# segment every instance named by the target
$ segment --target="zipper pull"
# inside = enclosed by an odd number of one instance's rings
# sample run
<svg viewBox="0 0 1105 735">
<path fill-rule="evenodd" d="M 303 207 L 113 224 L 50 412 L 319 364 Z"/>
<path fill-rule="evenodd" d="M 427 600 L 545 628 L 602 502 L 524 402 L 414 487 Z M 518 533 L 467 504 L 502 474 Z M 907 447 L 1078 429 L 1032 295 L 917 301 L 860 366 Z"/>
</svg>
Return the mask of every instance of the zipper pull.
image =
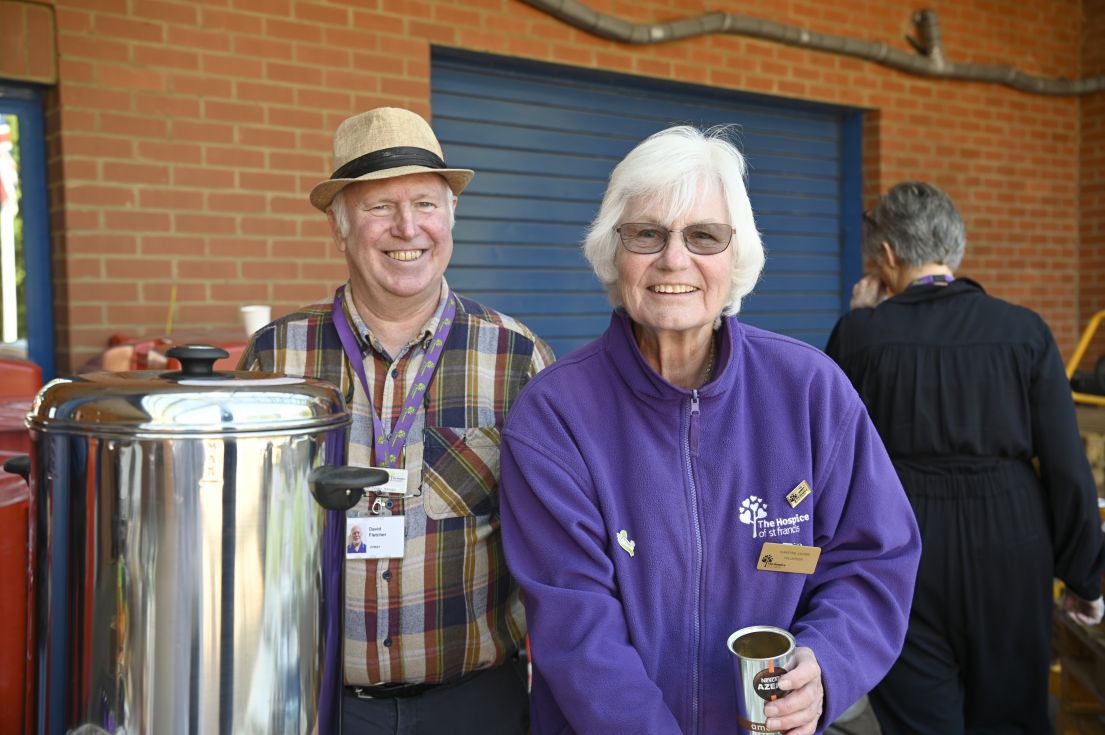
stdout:
<svg viewBox="0 0 1105 735">
<path fill-rule="evenodd" d="M 689 446 L 691 457 L 698 457 L 699 439 L 699 419 L 700 411 L 698 390 L 693 388 L 692 392 L 690 414 L 689 439 Z"/>
</svg>

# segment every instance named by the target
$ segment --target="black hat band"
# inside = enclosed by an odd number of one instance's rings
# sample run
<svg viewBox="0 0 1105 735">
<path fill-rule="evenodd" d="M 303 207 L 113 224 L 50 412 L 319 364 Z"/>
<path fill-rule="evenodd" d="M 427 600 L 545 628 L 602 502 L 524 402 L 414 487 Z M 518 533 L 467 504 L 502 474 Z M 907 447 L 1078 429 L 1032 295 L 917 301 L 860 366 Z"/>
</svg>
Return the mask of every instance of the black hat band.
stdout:
<svg viewBox="0 0 1105 735">
<path fill-rule="evenodd" d="M 354 179 L 378 171 L 408 166 L 419 166 L 435 169 L 445 169 L 446 165 L 443 159 L 431 151 L 421 148 L 404 146 L 387 148 L 365 154 L 354 159 L 341 166 L 332 174 L 331 179 Z"/>
</svg>

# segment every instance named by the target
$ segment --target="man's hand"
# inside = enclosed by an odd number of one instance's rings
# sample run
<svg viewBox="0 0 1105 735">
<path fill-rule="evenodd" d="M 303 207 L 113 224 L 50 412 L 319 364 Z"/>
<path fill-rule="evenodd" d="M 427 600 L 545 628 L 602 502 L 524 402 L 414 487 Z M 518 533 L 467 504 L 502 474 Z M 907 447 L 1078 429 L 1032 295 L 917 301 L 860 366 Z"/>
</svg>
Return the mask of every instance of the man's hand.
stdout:
<svg viewBox="0 0 1105 735">
<path fill-rule="evenodd" d="M 787 696 L 765 705 L 765 713 L 768 718 L 766 724 L 767 730 L 784 733 L 784 735 L 813 735 L 824 707 L 824 693 L 821 676 L 821 670 L 813 651 L 807 647 L 799 647 L 795 649 L 794 668 L 779 680 L 779 689 L 790 692 Z"/>
<path fill-rule="evenodd" d="M 877 275 L 868 273 L 853 285 L 850 309 L 875 307 L 891 295 Z"/>
</svg>

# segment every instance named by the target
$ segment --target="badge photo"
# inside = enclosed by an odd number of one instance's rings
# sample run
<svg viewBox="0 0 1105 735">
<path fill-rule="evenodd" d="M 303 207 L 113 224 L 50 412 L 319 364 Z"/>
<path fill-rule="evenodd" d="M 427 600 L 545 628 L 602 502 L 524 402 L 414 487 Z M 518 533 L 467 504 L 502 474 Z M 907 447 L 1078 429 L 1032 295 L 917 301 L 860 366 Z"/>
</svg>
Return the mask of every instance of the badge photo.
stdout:
<svg viewBox="0 0 1105 735">
<path fill-rule="evenodd" d="M 404 515 L 372 515 L 374 516 L 346 517 L 346 559 L 356 559 L 398 558 L 404 556 L 405 532 Z"/>
</svg>

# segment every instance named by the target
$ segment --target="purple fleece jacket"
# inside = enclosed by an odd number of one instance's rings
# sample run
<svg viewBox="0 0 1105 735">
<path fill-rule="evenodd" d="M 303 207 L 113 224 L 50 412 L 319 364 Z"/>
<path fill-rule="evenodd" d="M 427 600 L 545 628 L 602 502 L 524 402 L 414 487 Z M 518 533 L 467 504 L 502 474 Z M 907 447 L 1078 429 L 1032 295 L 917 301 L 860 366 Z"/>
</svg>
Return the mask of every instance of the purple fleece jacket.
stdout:
<svg viewBox="0 0 1105 735">
<path fill-rule="evenodd" d="M 605 335 L 544 370 L 529 382 L 510 411 L 503 431 L 501 493 L 503 538 L 509 566 L 523 588 L 534 662 L 531 705 L 534 733 L 719 733 L 736 731 L 736 669 L 726 644 L 730 633 L 745 626 L 766 624 L 787 628 L 817 655 L 826 692 L 822 728 L 881 679 L 901 650 L 921 546 L 917 526 L 899 480 L 856 392 L 831 360 L 809 345 L 727 319 L 721 329 L 717 377 L 695 392 L 673 386 L 651 369 L 637 348 L 627 316 L 617 310 Z M 812 575 L 755 569 L 765 541 L 820 546 L 820 559 Z M 792 507 L 786 497 L 804 480 L 813 492 Z"/>
</svg>

